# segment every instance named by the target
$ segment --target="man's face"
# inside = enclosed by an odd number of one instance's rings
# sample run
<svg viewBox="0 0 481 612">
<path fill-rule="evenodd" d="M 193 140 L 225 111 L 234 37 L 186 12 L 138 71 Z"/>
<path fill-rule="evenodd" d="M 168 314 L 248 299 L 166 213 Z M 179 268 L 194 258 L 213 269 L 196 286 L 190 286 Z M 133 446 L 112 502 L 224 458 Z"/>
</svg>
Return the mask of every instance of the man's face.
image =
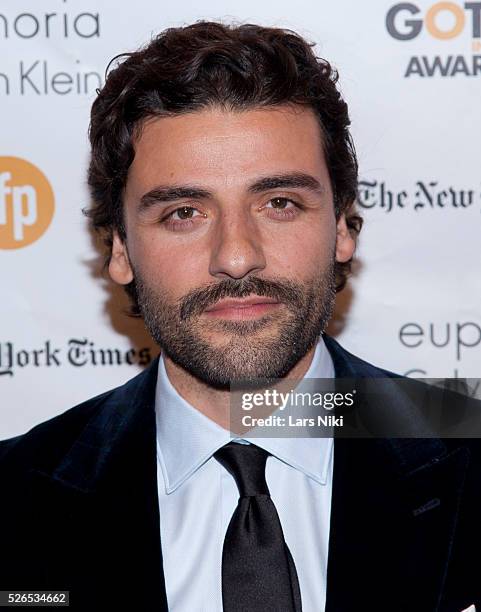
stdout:
<svg viewBox="0 0 481 612">
<path fill-rule="evenodd" d="M 125 244 L 115 235 L 109 273 L 115 281 L 124 284 L 135 280 L 142 313 L 149 331 L 169 358 L 205 383 L 224 389 L 234 379 L 284 377 L 313 345 L 331 315 L 334 299 L 334 261 L 348 261 L 355 247 L 342 216 L 336 224 L 332 190 L 324 157 L 319 124 L 313 112 L 306 108 L 285 106 L 234 112 L 215 108 L 184 115 L 147 120 L 135 144 L 135 158 L 130 168 L 124 197 L 126 234 Z"/>
</svg>

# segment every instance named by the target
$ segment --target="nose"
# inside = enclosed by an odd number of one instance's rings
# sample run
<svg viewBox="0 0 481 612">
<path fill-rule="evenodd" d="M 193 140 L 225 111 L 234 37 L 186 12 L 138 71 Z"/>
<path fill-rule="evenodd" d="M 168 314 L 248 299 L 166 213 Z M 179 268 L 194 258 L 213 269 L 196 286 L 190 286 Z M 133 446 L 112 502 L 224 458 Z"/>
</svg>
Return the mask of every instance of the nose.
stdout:
<svg viewBox="0 0 481 612">
<path fill-rule="evenodd" d="M 266 264 L 260 233 L 254 222 L 245 211 L 235 212 L 231 211 L 218 220 L 213 240 L 210 261 L 209 272 L 213 277 L 224 278 L 229 277 L 239 279 L 251 273 L 263 270 Z"/>
</svg>

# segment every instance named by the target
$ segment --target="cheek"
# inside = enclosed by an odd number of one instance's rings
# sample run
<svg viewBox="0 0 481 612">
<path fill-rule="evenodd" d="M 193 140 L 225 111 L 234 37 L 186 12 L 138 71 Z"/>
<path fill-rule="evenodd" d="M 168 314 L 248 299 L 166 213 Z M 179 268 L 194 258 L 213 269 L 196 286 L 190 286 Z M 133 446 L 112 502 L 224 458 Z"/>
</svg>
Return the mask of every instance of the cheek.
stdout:
<svg viewBox="0 0 481 612">
<path fill-rule="evenodd" d="M 311 278 L 319 272 L 319 267 L 325 268 L 334 257 L 336 236 L 335 229 L 335 222 L 331 223 L 329 219 L 322 222 L 307 223 L 285 232 L 269 236 L 266 257 L 270 271 L 281 276 L 288 276 L 300 278 Z"/>
<path fill-rule="evenodd" d="M 193 288 L 197 288 L 203 281 L 208 269 L 206 249 L 200 252 L 192 248 L 188 248 L 184 245 L 166 244 L 160 244 L 155 240 L 145 240 L 136 244 L 132 249 L 131 259 L 135 269 L 154 290 L 161 291 L 173 299 L 184 295 Z"/>
</svg>

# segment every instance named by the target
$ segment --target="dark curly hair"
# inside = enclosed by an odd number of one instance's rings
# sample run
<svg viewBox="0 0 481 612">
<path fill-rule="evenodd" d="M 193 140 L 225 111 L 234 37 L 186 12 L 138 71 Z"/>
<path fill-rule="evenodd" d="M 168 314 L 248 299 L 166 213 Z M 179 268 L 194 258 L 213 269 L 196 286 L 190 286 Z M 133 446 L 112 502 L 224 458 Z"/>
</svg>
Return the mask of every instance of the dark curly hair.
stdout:
<svg viewBox="0 0 481 612">
<path fill-rule="evenodd" d="M 250 24 L 230 25 L 214 22 L 201 21 L 188 26 L 166 29 L 140 50 L 118 56 L 111 61 L 118 64 L 107 75 L 105 84 L 92 106 L 90 127 L 91 159 L 87 176 L 93 204 L 84 213 L 90 218 L 92 228 L 101 234 L 107 247 L 107 264 L 110 258 L 114 230 L 124 241 L 123 196 L 128 170 L 134 158 L 134 141 L 144 120 L 151 117 L 171 116 L 217 106 L 234 110 L 281 105 L 290 103 L 311 107 L 317 115 L 323 137 L 324 152 L 333 190 L 336 219 L 344 212 L 350 233 L 356 238 L 362 228 L 362 219 L 354 208 L 357 192 L 358 167 L 354 146 L 348 129 L 350 124 L 347 106 L 337 88 L 338 74 L 326 60 L 316 57 L 310 44 L 293 31 Z M 344 287 L 351 268 L 350 262 L 336 264 L 336 289 L 340 291 Z M 132 313 L 139 314 L 134 282 L 125 286 L 133 304 Z"/>
</svg>

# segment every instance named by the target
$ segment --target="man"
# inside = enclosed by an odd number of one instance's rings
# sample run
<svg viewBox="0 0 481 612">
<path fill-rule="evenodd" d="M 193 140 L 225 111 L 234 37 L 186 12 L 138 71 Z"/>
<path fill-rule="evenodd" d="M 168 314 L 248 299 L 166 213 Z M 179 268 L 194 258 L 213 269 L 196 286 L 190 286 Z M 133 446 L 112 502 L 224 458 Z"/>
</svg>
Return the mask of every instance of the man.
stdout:
<svg viewBox="0 0 481 612">
<path fill-rule="evenodd" d="M 362 222 L 354 210 L 358 168 L 349 133 L 347 107 L 336 88 L 337 75 L 327 62 L 316 58 L 309 44 L 292 32 L 249 25 L 234 27 L 201 21 L 188 27 L 166 30 L 142 50 L 128 55 L 110 74 L 92 109 L 90 134 L 92 153 L 89 175 L 93 204 L 87 215 L 106 240 L 110 277 L 127 288 L 133 306 L 162 350 L 161 358 L 127 384 L 86 402 L 2 445 L 2 589 L 70 591 L 70 606 L 77 610 L 267 611 L 458 610 L 481 604 L 479 565 L 480 462 L 478 445 L 435 438 L 352 440 L 324 437 L 243 439 L 230 433 L 230 385 L 239 379 L 365 378 L 394 377 L 348 353 L 323 332 L 332 312 L 336 290 L 344 286 Z M 403 415 L 407 402 L 391 392 L 385 396 L 393 413 Z M 409 421 L 415 436 L 421 418 Z"/>
</svg>

